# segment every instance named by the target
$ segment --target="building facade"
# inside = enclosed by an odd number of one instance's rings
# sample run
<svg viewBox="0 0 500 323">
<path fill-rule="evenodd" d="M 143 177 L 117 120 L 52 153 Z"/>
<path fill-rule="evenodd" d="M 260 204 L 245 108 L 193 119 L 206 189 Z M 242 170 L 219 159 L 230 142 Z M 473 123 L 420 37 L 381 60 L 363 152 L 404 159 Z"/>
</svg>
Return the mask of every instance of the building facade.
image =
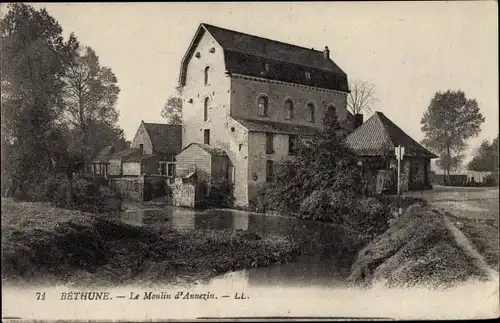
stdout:
<svg viewBox="0 0 500 323">
<path fill-rule="evenodd" d="M 245 206 L 255 198 L 264 184 L 272 179 L 275 164 L 292 153 L 296 140 L 312 135 L 322 127 L 323 116 L 328 108 L 335 111 L 347 134 L 354 130 L 354 117 L 347 111 L 348 77 L 330 58 L 330 52 L 327 47 L 322 51 L 300 47 L 201 23 L 182 61 L 179 82 L 182 89 L 183 109 L 182 148 L 194 143 L 204 144 L 223 150 L 229 158 L 228 169 L 229 179 L 234 183 L 234 195 L 237 205 Z"/>
<path fill-rule="evenodd" d="M 410 190 L 421 190 L 431 188 L 431 160 L 438 157 L 413 139 L 381 112 L 376 111 L 367 121 L 358 127 L 346 137 L 346 144 L 359 156 L 363 166 L 363 173 L 367 191 L 371 193 L 377 193 L 397 191 L 397 161 L 394 149 L 399 146 L 404 148 L 403 156 L 400 162 L 400 190 L 404 192 Z"/>
</svg>

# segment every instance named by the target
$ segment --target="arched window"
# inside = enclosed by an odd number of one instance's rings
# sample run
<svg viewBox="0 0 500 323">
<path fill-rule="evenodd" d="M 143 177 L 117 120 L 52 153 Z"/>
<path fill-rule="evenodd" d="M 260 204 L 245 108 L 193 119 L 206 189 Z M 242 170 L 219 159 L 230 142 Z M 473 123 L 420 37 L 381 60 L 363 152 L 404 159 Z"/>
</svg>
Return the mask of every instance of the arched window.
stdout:
<svg viewBox="0 0 500 323">
<path fill-rule="evenodd" d="M 308 121 L 314 123 L 315 121 L 315 108 L 314 103 L 310 102 L 308 102 L 306 106 L 306 110 L 307 118 Z"/>
<path fill-rule="evenodd" d="M 205 66 L 204 75 L 204 84 L 207 85 L 208 85 L 209 77 L 209 72 L 210 68 L 208 65 L 206 68 Z"/>
<path fill-rule="evenodd" d="M 286 99 L 284 102 L 285 114 L 285 118 L 288 119 L 292 119 L 294 115 L 294 111 L 293 101 L 290 99 Z"/>
<path fill-rule="evenodd" d="M 268 116 L 268 97 L 265 95 L 263 94 L 259 96 L 257 100 L 258 106 L 258 114 L 261 116 Z"/>
<path fill-rule="evenodd" d="M 331 115 L 336 115 L 337 113 L 337 108 L 333 105 L 329 105 L 327 109 L 327 113 Z"/>
<path fill-rule="evenodd" d="M 207 96 L 204 100 L 204 121 L 207 121 L 208 119 L 209 100 L 209 99 Z"/>
</svg>

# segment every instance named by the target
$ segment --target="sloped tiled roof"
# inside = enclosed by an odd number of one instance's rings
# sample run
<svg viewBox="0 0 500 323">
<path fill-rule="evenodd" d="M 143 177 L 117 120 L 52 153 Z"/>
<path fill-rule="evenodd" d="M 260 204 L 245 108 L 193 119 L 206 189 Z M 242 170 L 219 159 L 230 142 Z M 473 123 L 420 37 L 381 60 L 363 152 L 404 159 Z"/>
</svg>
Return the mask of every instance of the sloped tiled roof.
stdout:
<svg viewBox="0 0 500 323">
<path fill-rule="evenodd" d="M 279 122 L 263 120 L 259 120 L 238 118 L 233 118 L 240 124 L 250 131 L 259 132 L 267 132 L 287 134 L 293 134 L 311 136 L 317 134 L 320 129 L 318 127 L 312 126 L 299 125 L 288 123 Z"/>
<path fill-rule="evenodd" d="M 109 158 L 110 159 L 123 159 L 129 157 L 129 156 L 132 157 L 135 155 L 141 156 L 141 152 L 139 148 L 131 147 L 117 152 L 112 154 Z"/>
<path fill-rule="evenodd" d="M 330 59 L 325 58 L 322 51 L 302 47 L 222 28 L 207 24 L 201 24 L 194 39 L 200 39 L 202 33 L 206 30 L 224 50 L 226 69 L 229 73 L 265 78 L 287 82 L 341 91 L 348 91 L 348 84 L 347 75 Z M 184 85 L 184 77 L 187 61 L 193 54 L 194 50 L 191 46 L 183 61 L 181 69 L 180 82 Z M 306 77 L 306 71 L 311 77 Z"/>
<path fill-rule="evenodd" d="M 100 150 L 99 152 L 92 162 L 95 163 L 106 163 L 108 162 L 110 158 L 109 157 L 113 154 L 114 150 L 114 148 L 111 144 L 110 146 L 107 146 Z"/>
<path fill-rule="evenodd" d="M 226 152 L 225 151 L 221 149 L 207 144 L 195 143 L 191 143 L 183 149 L 182 150 L 181 152 L 185 150 L 189 147 L 194 145 L 200 147 L 200 148 L 208 153 L 213 156 L 227 156 Z"/>
<path fill-rule="evenodd" d="M 182 126 L 180 125 L 165 124 L 153 123 L 143 123 L 145 128 L 148 133 L 153 146 L 154 152 L 167 153 L 177 153 L 181 150 L 182 144 Z"/>
<path fill-rule="evenodd" d="M 394 149 L 399 145 L 405 147 L 405 156 L 419 156 L 431 158 L 436 158 L 437 156 L 425 148 L 409 136 L 381 112 L 375 112 L 375 114 L 353 132 L 346 137 L 346 142 L 358 155 L 365 156 L 378 156 L 387 153 L 394 154 Z"/>
</svg>

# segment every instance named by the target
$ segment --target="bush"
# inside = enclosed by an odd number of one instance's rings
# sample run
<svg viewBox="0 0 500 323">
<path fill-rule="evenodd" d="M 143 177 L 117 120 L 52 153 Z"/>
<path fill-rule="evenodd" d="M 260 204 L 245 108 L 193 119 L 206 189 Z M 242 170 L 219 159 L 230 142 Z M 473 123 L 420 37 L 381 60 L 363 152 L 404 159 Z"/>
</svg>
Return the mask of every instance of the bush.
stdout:
<svg viewBox="0 0 500 323">
<path fill-rule="evenodd" d="M 105 199 L 102 195 L 100 191 L 98 186 L 91 182 L 87 180 L 83 179 L 74 180 L 73 187 L 73 200 L 71 208 L 86 212 L 99 213 L 107 211 L 105 203 Z"/>
<path fill-rule="evenodd" d="M 491 174 L 489 174 L 483 179 L 482 186 L 490 187 L 498 185 L 498 179 L 496 178 Z"/>
<path fill-rule="evenodd" d="M 34 202 L 49 202 L 56 206 L 69 209 L 79 210 L 85 212 L 99 213 L 109 211 L 106 206 L 106 197 L 101 194 L 99 187 L 92 182 L 85 179 L 77 179 L 73 180 L 73 191 L 72 202 L 68 204 L 67 196 L 68 192 L 68 178 L 63 174 L 52 174 L 37 183 L 32 183 L 26 184 L 26 190 L 27 194 L 22 199 Z"/>
<path fill-rule="evenodd" d="M 212 183 L 208 196 L 204 200 L 204 205 L 207 207 L 212 207 L 229 208 L 233 207 L 235 199 L 233 193 L 233 185 L 225 180 L 223 180 L 218 182 Z"/>
<path fill-rule="evenodd" d="M 68 185 L 67 178 L 62 174 L 52 174 L 40 181 L 31 183 L 26 183 L 26 195 L 24 198 L 25 200 L 32 201 L 51 202 L 59 206 L 63 206 L 66 202 Z"/>
</svg>

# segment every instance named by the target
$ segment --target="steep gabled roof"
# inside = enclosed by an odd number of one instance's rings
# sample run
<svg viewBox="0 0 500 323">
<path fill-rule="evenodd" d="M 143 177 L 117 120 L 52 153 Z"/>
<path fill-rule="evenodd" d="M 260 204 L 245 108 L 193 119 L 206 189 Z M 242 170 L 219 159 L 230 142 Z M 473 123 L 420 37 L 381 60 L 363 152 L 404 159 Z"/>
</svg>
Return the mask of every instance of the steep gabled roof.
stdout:
<svg viewBox="0 0 500 323">
<path fill-rule="evenodd" d="M 179 153 L 179 154 L 185 150 L 189 147 L 194 146 L 196 146 L 200 148 L 209 154 L 213 156 L 227 156 L 226 152 L 225 151 L 221 149 L 207 144 L 195 143 L 191 143 L 188 145 L 183 149 Z"/>
<path fill-rule="evenodd" d="M 153 123 L 143 123 L 145 128 L 149 136 L 152 143 L 154 152 L 165 153 L 172 153 L 176 154 L 181 150 L 182 144 L 182 126 L 180 125 L 165 124 Z"/>
<path fill-rule="evenodd" d="M 365 156 L 379 156 L 387 153 L 394 154 L 394 149 L 399 145 L 405 147 L 405 156 L 419 156 L 431 158 L 437 158 L 437 156 L 425 148 L 409 136 L 381 112 L 375 112 L 375 114 L 353 132 L 346 137 L 346 142 L 358 155 Z"/>
<path fill-rule="evenodd" d="M 205 32 L 209 33 L 223 49 L 226 68 L 228 73 L 265 78 L 299 84 L 347 92 L 348 88 L 347 75 L 330 59 L 325 58 L 322 51 L 302 47 L 222 28 L 203 23 L 199 27 L 193 40 L 181 64 L 180 83 L 185 84 L 185 71 L 187 67 L 187 63 L 192 56 L 197 43 Z M 307 77 L 305 72 L 309 73 Z"/>
</svg>

